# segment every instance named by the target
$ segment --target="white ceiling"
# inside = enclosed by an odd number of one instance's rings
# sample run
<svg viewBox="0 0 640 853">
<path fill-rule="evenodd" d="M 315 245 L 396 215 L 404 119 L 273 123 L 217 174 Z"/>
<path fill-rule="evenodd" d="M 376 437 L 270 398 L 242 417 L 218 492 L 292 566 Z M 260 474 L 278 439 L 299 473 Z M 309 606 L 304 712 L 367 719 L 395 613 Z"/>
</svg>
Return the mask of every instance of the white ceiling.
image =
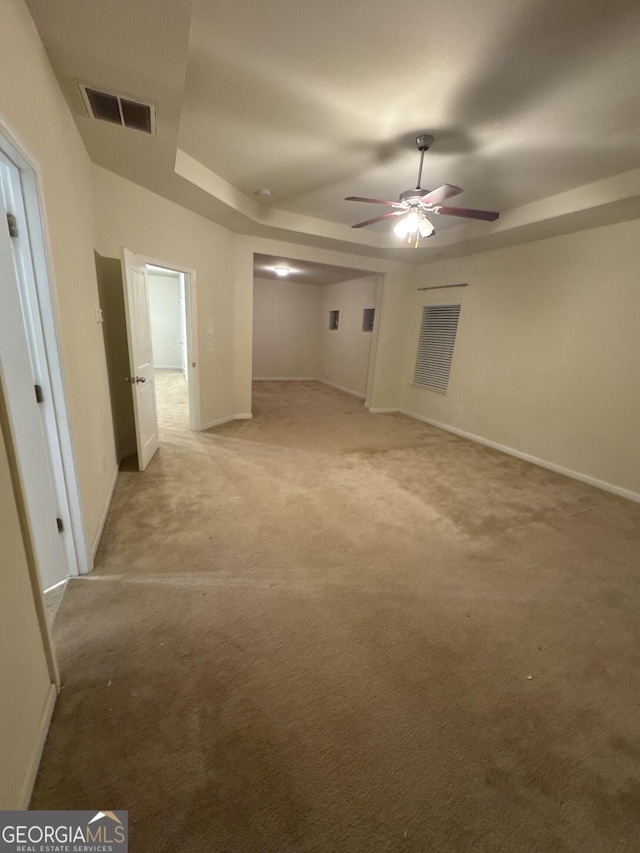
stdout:
<svg viewBox="0 0 640 853">
<path fill-rule="evenodd" d="M 238 232 L 413 262 L 487 248 L 640 216 L 640 4 L 635 0 L 457 0 L 448 4 L 433 0 L 328 0 L 307 4 L 295 0 L 129 0 L 27 0 L 93 161 Z M 418 160 L 414 137 L 424 131 L 436 138 L 425 158 L 423 186 L 433 188 L 447 181 L 465 190 L 449 204 L 498 210 L 502 216 L 494 224 L 436 217 L 437 234 L 418 251 L 399 244 L 387 223 L 355 230 L 349 226 L 387 211 L 384 207 L 343 201 L 348 194 L 392 199 L 415 184 Z M 159 114 L 157 138 L 88 119 L 74 81 L 78 80 L 155 103 Z M 272 191 L 267 200 L 254 194 L 263 187 Z"/>
</svg>

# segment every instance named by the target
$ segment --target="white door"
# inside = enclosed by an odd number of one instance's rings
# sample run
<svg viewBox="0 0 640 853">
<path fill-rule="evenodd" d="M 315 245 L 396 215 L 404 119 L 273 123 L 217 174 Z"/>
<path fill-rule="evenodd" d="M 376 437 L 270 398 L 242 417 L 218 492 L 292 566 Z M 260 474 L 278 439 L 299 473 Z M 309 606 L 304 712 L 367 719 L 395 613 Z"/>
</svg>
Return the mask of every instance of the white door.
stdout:
<svg viewBox="0 0 640 853">
<path fill-rule="evenodd" d="M 43 589 L 47 589 L 64 580 L 69 575 L 69 566 L 58 520 L 59 516 L 47 443 L 36 395 L 34 374 L 29 352 L 14 263 L 13 253 L 4 203 L 0 194 L 0 301 L 2 305 L 0 312 L 0 376 L 7 404 L 9 420 L 35 553 Z"/>
<path fill-rule="evenodd" d="M 129 381 L 132 389 L 139 471 L 145 470 L 159 446 L 155 391 L 146 261 L 128 250 L 122 249 L 122 267 L 130 367 Z"/>
</svg>

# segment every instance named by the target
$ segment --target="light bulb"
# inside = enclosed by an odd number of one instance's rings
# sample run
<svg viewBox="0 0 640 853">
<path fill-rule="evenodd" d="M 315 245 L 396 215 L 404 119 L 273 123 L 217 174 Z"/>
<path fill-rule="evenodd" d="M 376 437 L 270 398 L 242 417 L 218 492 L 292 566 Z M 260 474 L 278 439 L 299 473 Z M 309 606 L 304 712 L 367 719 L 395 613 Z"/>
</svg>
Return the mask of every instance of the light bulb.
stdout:
<svg viewBox="0 0 640 853">
<path fill-rule="evenodd" d="M 420 220 L 419 227 L 419 233 L 421 237 L 425 238 L 430 236 L 434 234 L 435 230 L 434 226 L 427 218 L 423 216 Z"/>
<path fill-rule="evenodd" d="M 278 267 L 274 267 L 274 270 L 278 276 L 283 277 L 287 276 L 289 274 L 290 270 L 289 268 L 281 266 L 276 266 Z"/>
<path fill-rule="evenodd" d="M 399 221 L 394 228 L 394 232 L 398 237 L 402 239 L 406 238 L 409 232 L 407 225 L 406 216 L 399 220 Z"/>
<path fill-rule="evenodd" d="M 418 230 L 420 223 L 420 218 L 419 214 L 415 211 L 411 211 L 406 217 L 405 221 L 407 230 L 410 233 L 414 233 Z"/>
</svg>

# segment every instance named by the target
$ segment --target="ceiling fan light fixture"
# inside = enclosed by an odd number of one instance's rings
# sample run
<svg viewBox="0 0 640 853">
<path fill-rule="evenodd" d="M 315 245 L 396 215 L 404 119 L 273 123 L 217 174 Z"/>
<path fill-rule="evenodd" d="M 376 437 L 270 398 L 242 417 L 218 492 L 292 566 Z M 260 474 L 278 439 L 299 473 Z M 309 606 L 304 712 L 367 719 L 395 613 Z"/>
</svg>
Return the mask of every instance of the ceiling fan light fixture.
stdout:
<svg viewBox="0 0 640 853">
<path fill-rule="evenodd" d="M 413 243 L 417 249 L 420 239 L 432 236 L 435 232 L 435 227 L 425 214 L 454 216 L 487 221 L 496 221 L 499 217 L 499 212 L 465 208 L 444 206 L 442 202 L 461 193 L 461 188 L 446 183 L 433 190 L 422 189 L 421 185 L 424 156 L 433 141 L 433 136 L 426 134 L 422 134 L 415 138 L 420 157 L 416 187 L 401 193 L 397 202 L 385 199 L 348 196 L 344 200 L 374 204 L 381 204 L 393 209 L 389 212 L 355 224 L 351 228 L 362 228 L 396 216 L 401 217 L 394 227 L 395 234 L 401 239 L 406 239 L 409 244 Z"/>
<path fill-rule="evenodd" d="M 394 228 L 394 232 L 400 239 L 413 238 L 413 236 L 425 238 L 431 236 L 435 233 L 435 229 L 432 223 L 421 211 L 412 210 L 405 216 L 403 216 Z"/>
<path fill-rule="evenodd" d="M 435 229 L 433 225 L 430 221 L 426 216 L 422 216 L 420 222 L 418 229 L 420 237 L 425 238 L 431 236 L 435 233 Z"/>
<path fill-rule="evenodd" d="M 418 231 L 420 224 L 420 217 L 419 213 L 415 210 L 411 210 L 407 215 L 405 219 L 408 232 L 412 234 Z"/>
<path fill-rule="evenodd" d="M 407 224 L 407 219 L 408 218 L 404 217 L 398 221 L 393 230 L 396 235 L 401 239 L 405 239 L 409 234 L 409 230 Z"/>
</svg>

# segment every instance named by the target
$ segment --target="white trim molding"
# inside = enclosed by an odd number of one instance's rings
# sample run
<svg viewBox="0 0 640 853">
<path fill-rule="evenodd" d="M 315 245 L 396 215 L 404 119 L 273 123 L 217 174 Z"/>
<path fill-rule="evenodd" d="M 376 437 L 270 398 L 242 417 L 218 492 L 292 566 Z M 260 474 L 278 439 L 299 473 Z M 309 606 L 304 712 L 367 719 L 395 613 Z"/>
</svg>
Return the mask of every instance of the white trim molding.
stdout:
<svg viewBox="0 0 640 853">
<path fill-rule="evenodd" d="M 64 484 L 57 498 L 62 502 L 69 521 L 72 547 L 68 548 L 69 576 L 76 576 L 90 571 L 90 553 L 80 492 L 75 453 L 73 431 L 68 405 L 65 378 L 62 365 L 56 284 L 51 249 L 43 183 L 39 163 L 5 119 L 0 114 L 0 152 L 11 162 L 10 176 L 22 204 L 28 229 L 29 251 L 33 266 L 38 305 L 38 315 L 42 324 L 41 329 L 55 415 L 55 427 Z"/>
<path fill-rule="evenodd" d="M 364 400 L 365 398 L 365 394 L 361 393 L 337 384 L 328 381 L 323 379 L 319 379 L 315 380 L 323 384 L 341 391 Z"/>
<path fill-rule="evenodd" d="M 564 467 L 485 438 L 448 425 L 403 409 L 398 410 L 402 414 L 448 432 L 492 448 L 499 451 L 576 480 L 635 502 L 640 502 L 640 494 L 632 491 Z M 377 413 L 381 410 L 369 410 Z"/>
<path fill-rule="evenodd" d="M 109 492 L 103 511 L 91 548 L 91 553 L 92 561 L 88 571 L 93 570 L 96 555 L 105 526 L 116 486 L 120 468 L 116 465 Z"/>
<path fill-rule="evenodd" d="M 317 377 L 253 377 L 252 381 L 260 382 L 269 381 L 277 382 L 284 381 L 317 382 L 334 388 L 341 391 L 357 397 L 363 399 L 365 398 L 365 394 L 353 390 Z"/>
<path fill-rule="evenodd" d="M 200 431 L 204 431 L 234 420 L 247 420 L 252 419 L 252 413 L 239 413 L 233 415 L 227 416 L 202 425 L 201 424 Z"/>
<path fill-rule="evenodd" d="M 186 326 L 187 336 L 186 344 L 187 352 L 187 373 L 189 404 L 189 429 L 196 432 L 204 428 L 200 424 L 200 388 L 198 346 L 196 269 L 153 258 L 136 252 L 146 265 L 154 267 L 153 274 L 158 274 L 157 270 L 161 268 L 171 273 L 177 273 L 183 276 L 184 285 Z M 176 369 L 182 369 L 181 365 Z"/>
<path fill-rule="evenodd" d="M 28 808 L 40 763 L 57 697 L 56 684 L 50 684 L 34 741 L 32 750 L 26 770 L 25 776 L 20 791 L 16 808 L 20 810 L 27 810 Z"/>
</svg>

